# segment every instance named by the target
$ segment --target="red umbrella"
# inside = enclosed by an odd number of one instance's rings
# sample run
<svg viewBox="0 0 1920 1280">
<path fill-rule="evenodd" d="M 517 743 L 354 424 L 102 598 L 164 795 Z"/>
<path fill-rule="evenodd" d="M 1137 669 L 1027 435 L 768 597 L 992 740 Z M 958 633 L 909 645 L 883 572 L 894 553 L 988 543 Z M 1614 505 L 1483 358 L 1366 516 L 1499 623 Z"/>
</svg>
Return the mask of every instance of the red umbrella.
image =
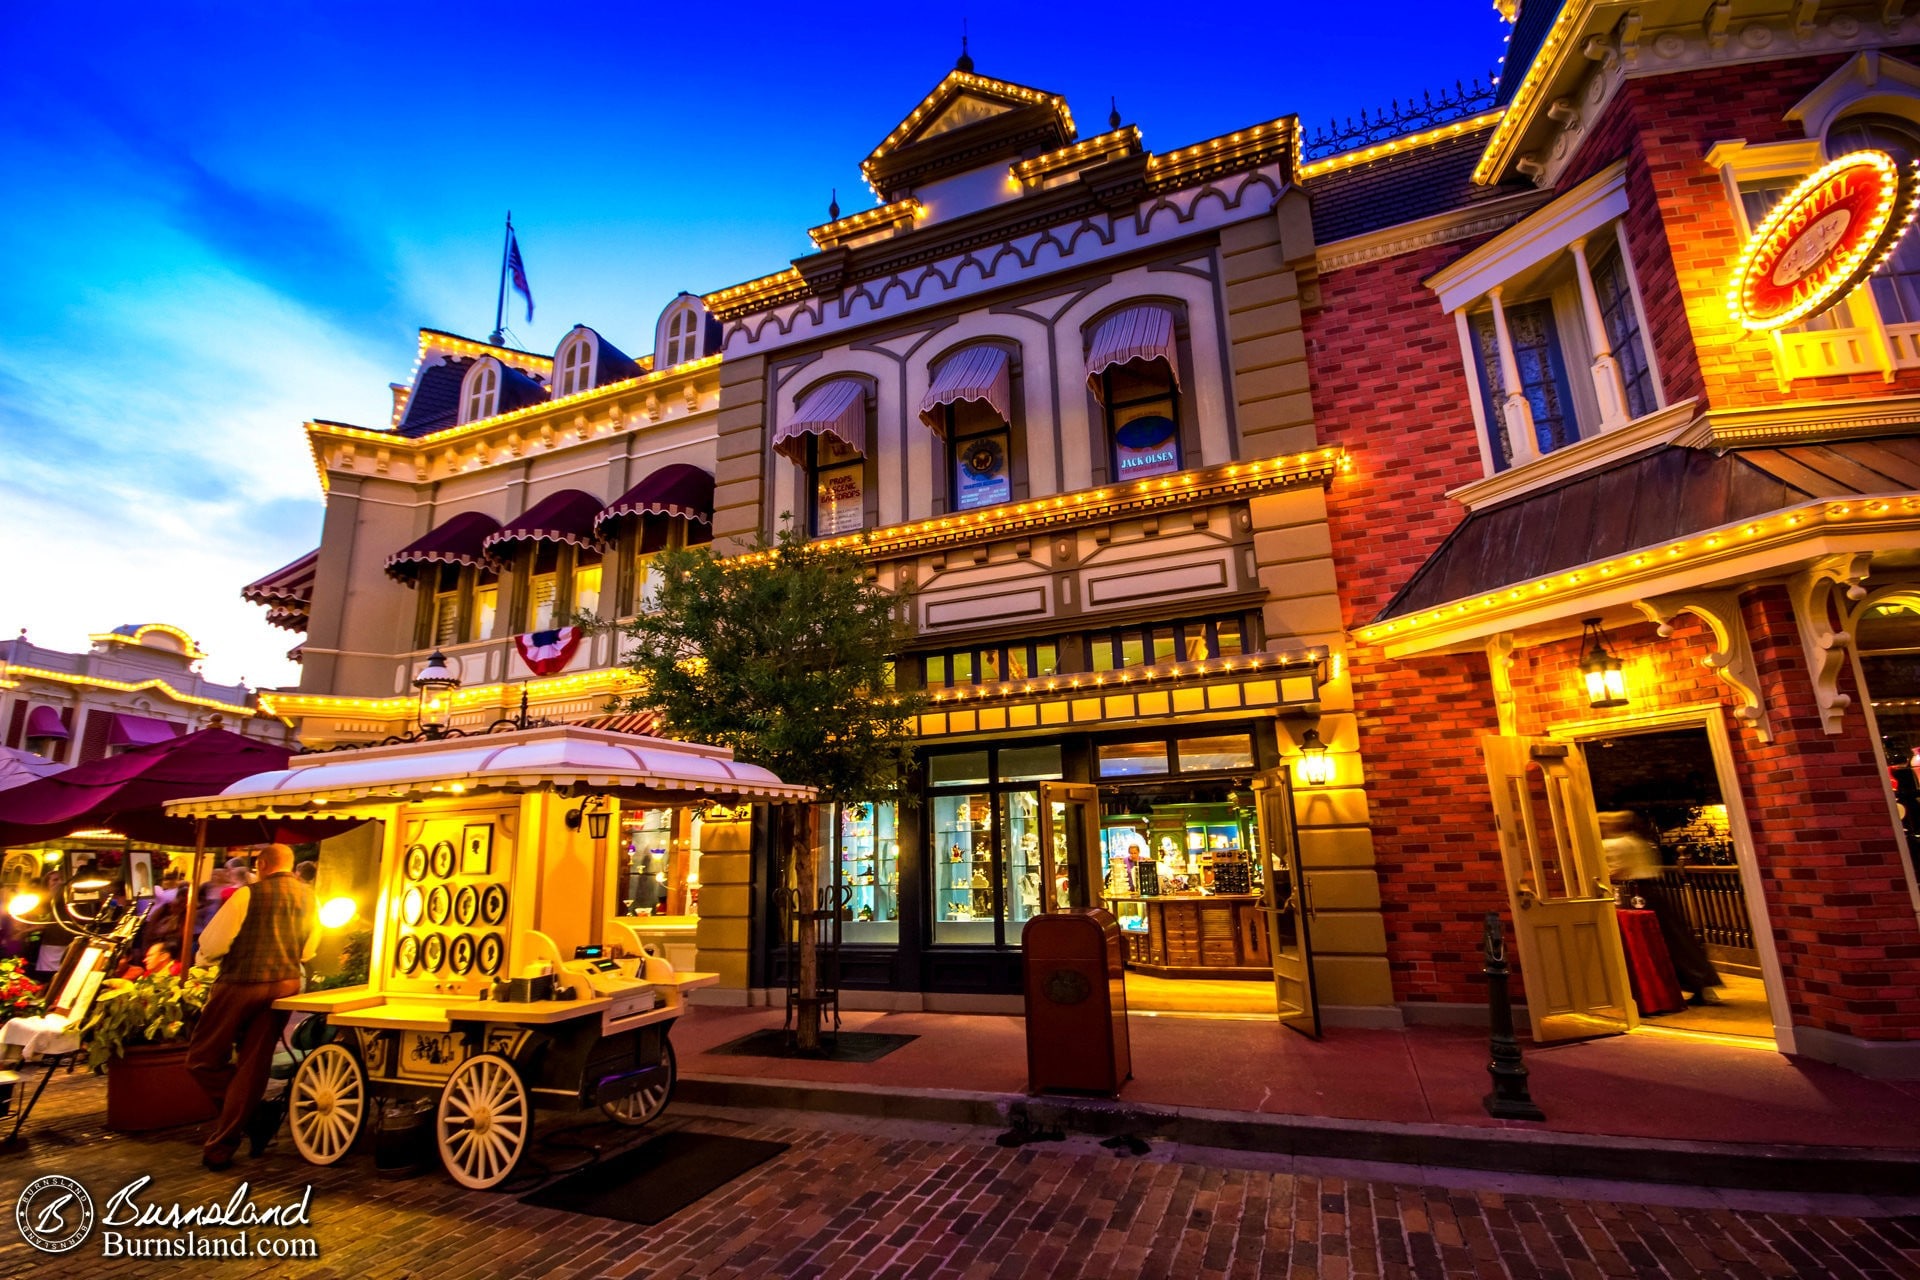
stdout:
<svg viewBox="0 0 1920 1280">
<path fill-rule="evenodd" d="M 217 728 L 209 728 L 73 767 L 64 772 L 0 791 L 0 848 L 57 839 L 77 830 L 107 828 L 142 842 L 187 847 L 195 845 L 197 819 L 166 817 L 161 806 L 170 800 L 214 794 L 244 777 L 284 768 L 292 753 L 288 748 Z M 259 843 L 279 839 L 279 828 L 295 825 L 254 819 L 215 819 L 207 822 L 207 842 L 226 845 Z M 324 832 L 332 834 L 344 829 L 336 823 Z"/>
</svg>

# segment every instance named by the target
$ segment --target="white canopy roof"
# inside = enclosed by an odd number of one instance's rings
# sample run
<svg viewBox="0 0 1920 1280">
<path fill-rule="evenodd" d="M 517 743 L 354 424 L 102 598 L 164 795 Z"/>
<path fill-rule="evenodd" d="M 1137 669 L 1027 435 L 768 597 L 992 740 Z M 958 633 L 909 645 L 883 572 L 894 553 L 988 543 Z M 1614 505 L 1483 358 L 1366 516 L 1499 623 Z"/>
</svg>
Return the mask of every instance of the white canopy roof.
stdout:
<svg viewBox="0 0 1920 1280">
<path fill-rule="evenodd" d="M 323 817 L 329 804 L 389 804 L 434 793 L 480 794 L 566 787 L 581 792 L 602 792 L 659 804 L 761 801 L 810 801 L 814 789 L 785 783 L 766 768 L 734 761 L 728 749 L 561 724 L 499 734 L 403 743 L 293 757 L 287 768 L 253 775 L 234 783 L 218 795 L 169 802 L 166 811 L 176 816 L 257 816 L 307 812 Z"/>
</svg>

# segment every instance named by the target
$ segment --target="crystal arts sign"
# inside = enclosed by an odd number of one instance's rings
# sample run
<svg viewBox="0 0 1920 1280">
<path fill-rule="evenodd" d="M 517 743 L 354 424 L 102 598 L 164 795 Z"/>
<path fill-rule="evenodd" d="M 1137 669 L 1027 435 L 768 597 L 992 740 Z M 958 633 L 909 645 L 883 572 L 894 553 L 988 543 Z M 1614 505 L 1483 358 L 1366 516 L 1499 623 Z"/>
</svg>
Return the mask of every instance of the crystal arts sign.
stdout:
<svg viewBox="0 0 1920 1280">
<path fill-rule="evenodd" d="M 1781 199 L 1750 238 L 1727 295 L 1733 315 L 1750 331 L 1776 330 L 1814 316 L 1840 302 L 1889 256 L 1914 215 L 1914 175 L 1884 151 L 1862 150 L 1839 157 L 1812 174 Z"/>
</svg>

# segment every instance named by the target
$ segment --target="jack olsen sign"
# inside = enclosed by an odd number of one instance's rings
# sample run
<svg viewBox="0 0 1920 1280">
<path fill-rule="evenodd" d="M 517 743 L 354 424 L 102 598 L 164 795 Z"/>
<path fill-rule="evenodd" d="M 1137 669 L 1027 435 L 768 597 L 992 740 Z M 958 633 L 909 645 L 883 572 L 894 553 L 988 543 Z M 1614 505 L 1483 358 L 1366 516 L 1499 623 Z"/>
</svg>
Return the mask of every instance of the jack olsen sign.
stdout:
<svg viewBox="0 0 1920 1280">
<path fill-rule="evenodd" d="M 1838 157 L 1801 182 L 1776 205 L 1750 238 L 1727 295 L 1733 315 L 1750 331 L 1775 330 L 1814 316 L 1840 302 L 1878 267 L 1896 246 L 1914 215 L 1915 175 L 1883 151 L 1863 150 Z"/>
</svg>

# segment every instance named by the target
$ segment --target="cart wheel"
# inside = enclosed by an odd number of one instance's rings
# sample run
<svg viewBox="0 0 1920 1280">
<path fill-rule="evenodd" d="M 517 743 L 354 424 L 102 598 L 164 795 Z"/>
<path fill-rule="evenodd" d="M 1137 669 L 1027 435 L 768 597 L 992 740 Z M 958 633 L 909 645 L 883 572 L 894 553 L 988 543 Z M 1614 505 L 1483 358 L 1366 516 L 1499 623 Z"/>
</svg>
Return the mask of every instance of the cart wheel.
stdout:
<svg viewBox="0 0 1920 1280">
<path fill-rule="evenodd" d="M 527 1089 L 513 1065 L 498 1054 L 484 1053 L 467 1058 L 455 1067 L 441 1095 L 436 1116 L 436 1138 L 443 1163 L 454 1180 L 471 1189 L 490 1189 L 506 1179 L 529 1143 L 532 1111 Z"/>
<path fill-rule="evenodd" d="M 364 1071 L 355 1056 L 340 1043 L 325 1043 L 304 1055 L 290 1083 L 288 1118 L 294 1144 L 304 1160 L 317 1165 L 332 1165 L 351 1148 L 363 1126 L 367 1110 L 367 1083 Z"/>
<path fill-rule="evenodd" d="M 667 1073 L 664 1080 L 641 1089 L 620 1099 L 601 1104 L 601 1109 L 609 1118 L 622 1125 L 639 1126 L 649 1123 L 661 1113 L 670 1099 L 677 1080 L 677 1064 L 672 1042 L 667 1040 L 662 1061 Z"/>
</svg>

